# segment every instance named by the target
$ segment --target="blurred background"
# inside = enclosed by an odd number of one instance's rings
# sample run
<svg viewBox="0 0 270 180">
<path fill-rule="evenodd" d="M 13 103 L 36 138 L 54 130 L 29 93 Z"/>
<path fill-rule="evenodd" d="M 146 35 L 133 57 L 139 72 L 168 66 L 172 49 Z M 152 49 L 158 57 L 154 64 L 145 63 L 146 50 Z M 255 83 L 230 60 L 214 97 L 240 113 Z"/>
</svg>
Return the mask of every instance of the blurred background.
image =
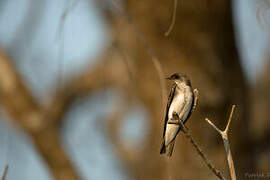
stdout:
<svg viewBox="0 0 270 180">
<path fill-rule="evenodd" d="M 270 106 L 270 92 L 269 15 L 270 2 L 266 0 L 200 0 L 178 1 L 175 24 L 168 37 L 163 36 L 171 22 L 174 5 L 174 0 L 127 0 L 119 2 L 115 0 L 48 0 L 44 1 L 26 0 L 1 0 L 0 5 L 0 164 L 0 173 L 8 164 L 9 168 L 6 179 L 37 179 L 41 180 L 54 179 L 210 179 L 216 179 L 181 132 L 178 136 L 173 156 L 171 160 L 159 155 L 163 126 L 165 103 L 172 83 L 159 80 L 176 72 L 185 72 L 190 77 L 193 87 L 199 89 L 199 103 L 187 126 L 195 139 L 212 162 L 229 179 L 229 175 L 226 158 L 221 137 L 203 120 L 206 116 L 222 129 L 225 125 L 232 105 L 237 104 L 229 136 L 238 179 L 251 179 L 248 174 L 270 173 L 270 123 L 268 113 Z"/>
</svg>

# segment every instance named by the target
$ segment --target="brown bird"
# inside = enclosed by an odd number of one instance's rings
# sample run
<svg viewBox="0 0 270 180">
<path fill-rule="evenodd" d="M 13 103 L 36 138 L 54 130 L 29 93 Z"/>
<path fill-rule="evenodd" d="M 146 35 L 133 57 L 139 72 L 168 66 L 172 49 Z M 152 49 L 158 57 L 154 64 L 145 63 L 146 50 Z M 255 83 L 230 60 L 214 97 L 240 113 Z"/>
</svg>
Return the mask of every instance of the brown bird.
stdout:
<svg viewBox="0 0 270 180">
<path fill-rule="evenodd" d="M 163 138 L 160 151 L 160 154 L 164 154 L 167 152 L 168 157 L 171 157 L 173 152 L 175 141 L 177 135 L 180 131 L 181 130 L 181 126 L 179 123 L 178 119 L 176 119 L 176 117 L 180 119 L 184 123 L 188 120 L 191 115 L 194 103 L 194 96 L 193 91 L 190 80 L 189 79 L 186 74 L 180 73 L 176 73 L 165 79 L 174 80 L 174 83 L 169 96 L 166 111 L 164 126 L 163 134 Z"/>
</svg>

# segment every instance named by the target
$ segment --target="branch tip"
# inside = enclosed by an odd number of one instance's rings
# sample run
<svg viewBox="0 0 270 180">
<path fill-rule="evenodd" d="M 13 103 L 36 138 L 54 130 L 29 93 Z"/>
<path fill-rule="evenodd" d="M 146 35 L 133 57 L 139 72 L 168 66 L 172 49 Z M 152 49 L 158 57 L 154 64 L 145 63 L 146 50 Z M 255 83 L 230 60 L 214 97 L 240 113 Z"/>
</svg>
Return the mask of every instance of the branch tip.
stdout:
<svg viewBox="0 0 270 180">
<path fill-rule="evenodd" d="M 193 138 L 188 129 L 184 124 L 182 120 L 178 117 L 180 116 L 175 116 L 178 118 L 179 122 L 179 124 L 182 128 L 182 130 L 186 136 L 185 137 L 189 140 L 196 150 L 197 152 L 202 158 L 205 163 L 212 172 L 220 179 L 225 180 L 225 178 L 221 172 L 213 166 L 210 160 L 208 159 L 199 146 Z"/>
<path fill-rule="evenodd" d="M 215 124 L 214 124 L 207 118 L 205 118 L 206 122 L 211 125 L 214 129 L 218 131 L 221 136 L 222 137 L 225 150 L 227 158 L 227 160 L 230 172 L 231 178 L 232 180 L 236 180 L 236 175 L 233 161 L 232 154 L 230 148 L 228 136 L 228 130 L 230 126 L 231 122 L 235 107 L 235 105 L 233 105 L 231 111 L 228 121 L 228 122 L 224 131 L 222 131 L 218 128 L 217 128 Z"/>
<path fill-rule="evenodd" d="M 205 118 L 206 122 L 212 126 L 217 132 L 221 134 L 222 132 L 218 127 L 207 118 Z"/>
<path fill-rule="evenodd" d="M 234 110 L 236 106 L 234 105 L 233 104 L 231 111 L 227 125 L 224 131 L 225 131 L 226 135 L 227 133 L 231 123 L 232 118 L 234 111 Z"/>
<path fill-rule="evenodd" d="M 171 23 L 168 29 L 165 33 L 164 35 L 167 37 L 168 35 L 169 37 L 169 35 L 173 29 L 175 24 L 176 19 L 177 5 L 178 0 L 174 0 L 174 6 L 173 10 L 172 19 Z"/>
</svg>

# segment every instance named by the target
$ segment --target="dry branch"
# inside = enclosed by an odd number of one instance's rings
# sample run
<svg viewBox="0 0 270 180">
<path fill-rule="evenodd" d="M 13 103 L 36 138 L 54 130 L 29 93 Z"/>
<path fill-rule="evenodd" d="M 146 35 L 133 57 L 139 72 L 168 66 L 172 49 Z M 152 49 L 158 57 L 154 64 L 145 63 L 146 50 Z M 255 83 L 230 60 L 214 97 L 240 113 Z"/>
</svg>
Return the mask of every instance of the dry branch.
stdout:
<svg viewBox="0 0 270 180">
<path fill-rule="evenodd" d="M 184 133 L 185 134 L 187 139 L 189 140 L 196 150 L 198 154 L 202 157 L 203 160 L 211 171 L 220 179 L 225 180 L 225 179 L 221 172 L 213 166 L 211 162 L 206 156 L 201 149 L 194 139 L 190 133 L 188 129 L 184 124 L 177 114 L 175 112 L 174 117 L 174 119 L 177 119 L 179 123 L 178 124 L 182 127 L 181 129 Z M 199 93 L 200 92 L 196 89 L 193 90 L 194 96 L 194 104 L 192 108 L 192 111 L 194 111 L 197 105 Z"/>
<path fill-rule="evenodd" d="M 226 152 L 228 164 L 230 172 L 231 178 L 232 180 L 236 180 L 236 175 L 233 160 L 230 148 L 228 137 L 228 131 L 231 123 L 232 117 L 235 107 L 235 105 L 233 105 L 232 108 L 229 118 L 228 122 L 224 131 L 221 130 L 207 118 L 205 119 L 207 122 L 209 124 L 221 135 L 223 140 L 224 146 Z"/>
<path fill-rule="evenodd" d="M 225 179 L 221 172 L 213 166 L 211 162 L 206 156 L 201 149 L 198 144 L 197 144 L 187 128 L 179 117 L 178 115 L 177 118 L 179 121 L 180 126 L 181 124 L 182 129 L 181 129 L 184 133 L 185 134 L 187 139 L 189 140 L 196 150 L 198 154 L 202 157 L 203 160 L 211 171 L 220 179 L 225 180 Z"/>
<path fill-rule="evenodd" d="M 199 93 L 198 89 L 194 89 L 193 91 L 194 97 L 194 103 L 192 108 L 192 112 L 194 112 L 197 106 L 198 101 Z"/>
</svg>

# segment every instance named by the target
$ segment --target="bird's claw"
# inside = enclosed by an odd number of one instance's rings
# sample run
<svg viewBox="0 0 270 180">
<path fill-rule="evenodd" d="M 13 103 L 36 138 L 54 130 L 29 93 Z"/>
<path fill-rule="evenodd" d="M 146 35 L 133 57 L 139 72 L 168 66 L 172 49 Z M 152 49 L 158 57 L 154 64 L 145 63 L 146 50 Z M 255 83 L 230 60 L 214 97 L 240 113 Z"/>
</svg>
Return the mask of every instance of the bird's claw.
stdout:
<svg viewBox="0 0 270 180">
<path fill-rule="evenodd" d="M 173 114 L 173 119 L 169 119 L 168 122 L 168 124 L 174 124 L 181 125 L 181 122 L 180 121 L 184 122 L 179 118 L 179 116 L 175 111 Z"/>
</svg>

